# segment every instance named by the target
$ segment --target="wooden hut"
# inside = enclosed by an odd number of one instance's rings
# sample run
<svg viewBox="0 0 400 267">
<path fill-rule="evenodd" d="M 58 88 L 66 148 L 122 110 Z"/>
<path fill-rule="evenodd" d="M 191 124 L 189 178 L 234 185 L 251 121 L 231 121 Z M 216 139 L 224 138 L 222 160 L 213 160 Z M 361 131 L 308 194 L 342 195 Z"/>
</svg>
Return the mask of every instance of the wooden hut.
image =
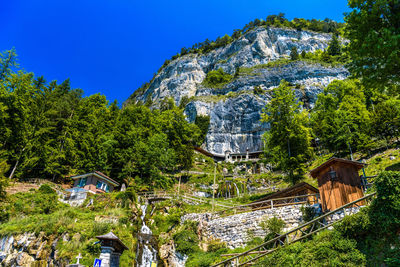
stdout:
<svg viewBox="0 0 400 267">
<path fill-rule="evenodd" d="M 318 183 L 321 201 L 322 209 L 324 211 L 330 210 L 331 211 L 336 209 L 346 204 L 363 197 L 362 183 L 359 174 L 359 170 L 363 168 L 365 164 L 355 161 L 338 158 L 332 158 L 311 171 L 310 173 L 312 177 L 318 179 Z"/>
<path fill-rule="evenodd" d="M 271 206 L 276 207 L 290 205 L 306 203 L 310 204 L 314 204 L 318 202 L 317 197 L 318 189 L 305 182 L 301 182 L 293 186 L 278 191 L 260 199 L 251 203 L 252 209 L 258 209 L 267 208 Z"/>
</svg>

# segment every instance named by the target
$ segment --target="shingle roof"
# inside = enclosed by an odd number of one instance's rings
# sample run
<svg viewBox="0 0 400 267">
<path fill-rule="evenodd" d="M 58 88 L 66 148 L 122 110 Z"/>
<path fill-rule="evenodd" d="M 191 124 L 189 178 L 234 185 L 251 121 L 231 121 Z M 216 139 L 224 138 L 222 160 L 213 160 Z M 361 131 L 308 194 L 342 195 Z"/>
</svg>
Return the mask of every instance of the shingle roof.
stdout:
<svg viewBox="0 0 400 267">
<path fill-rule="evenodd" d="M 103 173 L 98 171 L 94 171 L 93 173 L 88 173 L 80 175 L 71 176 L 70 178 L 72 179 L 76 179 L 86 177 L 90 175 L 97 175 L 97 176 L 109 181 L 109 182 L 115 186 L 119 186 L 120 184 L 116 181 L 109 177 Z"/>
<path fill-rule="evenodd" d="M 366 164 L 361 162 L 350 160 L 339 158 L 333 157 L 314 169 L 310 171 L 311 176 L 314 178 L 316 178 L 318 174 L 319 171 L 330 166 L 331 165 L 336 162 L 340 162 L 357 166 L 359 169 L 363 168 Z"/>
<path fill-rule="evenodd" d="M 113 232 L 108 232 L 110 233 L 104 234 L 106 235 L 96 236 L 97 239 L 102 240 L 112 240 L 116 241 L 122 246 L 126 249 L 128 249 L 128 247 L 124 244 L 122 242 Z"/>
</svg>

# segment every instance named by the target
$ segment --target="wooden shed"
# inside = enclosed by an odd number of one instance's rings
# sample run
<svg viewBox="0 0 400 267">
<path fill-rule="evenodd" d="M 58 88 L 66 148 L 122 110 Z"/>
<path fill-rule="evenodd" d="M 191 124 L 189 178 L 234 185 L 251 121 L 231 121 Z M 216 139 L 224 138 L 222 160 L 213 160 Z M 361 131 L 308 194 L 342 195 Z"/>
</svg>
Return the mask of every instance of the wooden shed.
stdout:
<svg viewBox="0 0 400 267">
<path fill-rule="evenodd" d="M 346 204 L 363 197 L 362 183 L 359 174 L 359 170 L 363 168 L 365 164 L 360 162 L 338 158 L 332 158 L 311 171 L 310 173 L 312 177 L 318 179 L 318 183 L 321 201 L 322 209 L 324 211 L 330 210 L 331 211 L 336 209 Z"/>
<path fill-rule="evenodd" d="M 301 182 L 293 186 L 278 191 L 251 203 L 251 207 L 254 209 L 263 208 L 271 206 L 271 204 L 276 207 L 290 205 L 299 204 L 303 203 L 314 204 L 318 202 L 318 198 L 317 196 L 319 192 L 318 189 L 305 182 Z"/>
</svg>

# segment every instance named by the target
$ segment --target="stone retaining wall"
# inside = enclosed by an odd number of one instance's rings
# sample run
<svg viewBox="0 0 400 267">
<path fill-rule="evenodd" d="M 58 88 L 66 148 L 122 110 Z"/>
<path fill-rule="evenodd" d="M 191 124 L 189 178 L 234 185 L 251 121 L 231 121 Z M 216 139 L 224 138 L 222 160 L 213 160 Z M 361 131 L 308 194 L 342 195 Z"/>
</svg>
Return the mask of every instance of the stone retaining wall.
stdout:
<svg viewBox="0 0 400 267">
<path fill-rule="evenodd" d="M 224 242 L 226 242 L 229 248 L 235 248 L 244 246 L 251 236 L 258 237 L 263 237 L 267 234 L 260 226 L 261 221 L 269 218 L 276 217 L 285 221 L 286 225 L 283 231 L 287 231 L 298 226 L 302 223 L 302 214 L 300 210 L 301 205 L 295 205 L 269 209 L 260 210 L 233 215 L 225 217 L 221 217 L 215 214 L 208 213 L 198 214 L 187 214 L 181 217 L 181 221 L 182 223 L 187 220 L 199 221 L 199 232 L 202 238 L 207 240 L 212 239 L 218 239 Z"/>
<path fill-rule="evenodd" d="M 269 218 L 276 217 L 284 220 L 286 224 L 282 232 L 286 232 L 303 224 L 302 214 L 300 209 L 302 205 L 295 205 L 269 209 L 261 210 L 233 215 L 232 216 L 222 217 L 216 214 L 208 213 L 197 213 L 187 214 L 181 217 L 181 223 L 187 220 L 198 221 L 199 223 L 199 234 L 203 240 L 207 240 L 216 239 L 227 243 L 228 248 L 235 248 L 244 246 L 248 242 L 251 237 L 264 237 L 267 233 L 260 227 L 260 223 L 264 220 Z M 326 218 L 327 222 L 337 221 L 342 219 L 345 215 L 352 214 L 359 212 L 360 207 L 352 207 L 346 209 L 346 211 L 341 210 Z"/>
</svg>

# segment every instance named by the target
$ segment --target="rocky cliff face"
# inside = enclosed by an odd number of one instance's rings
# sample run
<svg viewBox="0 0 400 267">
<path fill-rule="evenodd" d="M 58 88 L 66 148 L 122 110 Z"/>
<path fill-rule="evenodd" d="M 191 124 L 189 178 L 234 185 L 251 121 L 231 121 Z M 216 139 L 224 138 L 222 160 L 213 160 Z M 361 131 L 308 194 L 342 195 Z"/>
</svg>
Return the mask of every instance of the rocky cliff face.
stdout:
<svg viewBox="0 0 400 267">
<path fill-rule="evenodd" d="M 43 266 L 58 266 L 62 267 L 67 265 L 69 262 L 58 257 L 56 248 L 59 240 L 53 236 L 46 236 L 43 232 L 37 235 L 33 233 L 27 233 L 16 235 L 12 235 L 0 237 L 0 266 L 8 267 L 21 266 L 25 267 L 36 266 L 40 267 Z M 68 233 L 63 236 L 63 241 L 68 242 L 69 240 Z"/>
<path fill-rule="evenodd" d="M 235 153 L 261 150 L 262 146 L 261 135 L 269 126 L 260 122 L 260 115 L 263 108 L 267 105 L 270 98 L 270 91 L 279 84 L 282 79 L 298 85 L 296 91 L 297 97 L 311 107 L 317 96 L 328 83 L 335 79 L 345 79 L 348 75 L 348 71 L 342 66 L 332 66 L 304 61 L 288 62 L 284 64 L 265 65 L 276 60 L 288 57 L 293 46 L 297 47 L 298 51 L 314 52 L 327 47 L 331 38 L 329 34 L 299 31 L 292 29 L 268 28 L 260 27 L 246 34 L 225 47 L 217 49 L 206 54 L 200 55 L 189 54 L 172 61 L 169 65 L 163 68 L 150 85 L 148 89 L 136 97 L 136 101 L 145 101 L 150 97 L 156 107 L 165 97 L 172 97 L 178 105 L 184 95 L 189 97 L 191 101 L 186 107 L 185 112 L 190 121 L 194 121 L 197 115 L 210 115 L 211 122 L 204 146 L 208 151 L 219 154 L 223 154 L 228 150 Z M 242 68 L 239 76 L 222 88 L 207 88 L 201 84 L 209 71 L 221 68 L 226 72 L 233 75 L 238 67 Z M 256 95 L 254 91 L 254 86 L 259 86 L 263 89 L 263 93 Z"/>
</svg>

